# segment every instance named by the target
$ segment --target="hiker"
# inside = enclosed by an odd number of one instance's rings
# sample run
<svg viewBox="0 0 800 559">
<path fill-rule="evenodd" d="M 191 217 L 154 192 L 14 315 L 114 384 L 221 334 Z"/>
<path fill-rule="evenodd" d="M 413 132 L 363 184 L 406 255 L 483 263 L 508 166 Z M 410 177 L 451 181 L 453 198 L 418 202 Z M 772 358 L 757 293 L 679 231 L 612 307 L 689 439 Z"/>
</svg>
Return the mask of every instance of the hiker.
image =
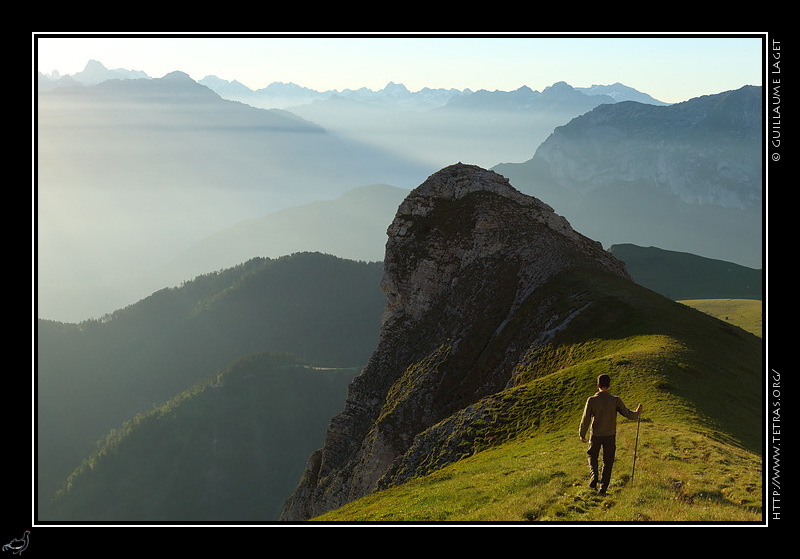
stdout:
<svg viewBox="0 0 800 559">
<path fill-rule="evenodd" d="M 591 443 L 587 452 L 591 473 L 590 488 L 596 488 L 600 483 L 600 494 L 605 495 L 609 484 L 615 455 L 616 423 L 616 414 L 618 413 L 629 419 L 638 419 L 642 412 L 642 404 L 638 405 L 636 411 L 629 410 L 620 398 L 609 393 L 610 376 L 606 374 L 600 374 L 597 379 L 598 392 L 587 399 L 579 430 L 579 435 L 582 442 L 587 443 L 586 437 L 591 425 Z M 598 457 L 602 447 L 603 453 L 603 463 L 602 478 L 598 478 Z"/>
</svg>

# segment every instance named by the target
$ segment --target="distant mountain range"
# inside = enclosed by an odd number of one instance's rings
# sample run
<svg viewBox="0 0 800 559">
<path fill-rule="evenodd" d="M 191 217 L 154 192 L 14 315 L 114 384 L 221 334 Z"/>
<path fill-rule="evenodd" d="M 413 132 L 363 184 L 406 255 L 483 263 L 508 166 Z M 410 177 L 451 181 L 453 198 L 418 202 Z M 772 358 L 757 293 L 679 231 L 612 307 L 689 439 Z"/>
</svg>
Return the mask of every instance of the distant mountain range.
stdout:
<svg viewBox="0 0 800 559">
<path fill-rule="evenodd" d="M 258 193 L 265 208 L 269 203 L 287 205 L 333 193 L 337 194 L 359 184 L 355 181 L 386 179 L 398 167 L 411 165 L 397 156 L 382 156 L 377 150 L 344 142 L 318 125 L 287 111 L 258 109 L 242 103 L 227 101 L 181 72 L 173 72 L 160 79 L 108 80 L 92 86 L 59 88 L 38 92 L 37 146 L 40 159 L 38 179 L 43 186 L 58 182 L 63 187 L 135 188 L 139 190 L 180 188 L 237 190 Z"/>
<path fill-rule="evenodd" d="M 585 95 L 565 83 L 559 82 L 539 92 L 523 87 L 511 92 L 483 90 L 451 97 L 446 104 L 434 108 L 411 109 L 407 106 L 337 95 L 307 104 L 291 107 L 290 111 L 320 125 L 340 137 L 364 144 L 377 146 L 391 153 L 397 153 L 434 171 L 444 164 L 461 161 L 489 167 L 503 162 L 527 160 L 556 127 L 602 104 L 615 102 L 609 95 Z"/>
<path fill-rule="evenodd" d="M 495 93 L 512 95 L 516 92 L 492 92 L 484 90 L 429 88 L 411 92 L 402 84 L 390 82 L 381 90 L 375 91 L 366 88 L 318 91 L 293 83 L 273 82 L 263 88 L 254 90 L 235 80 L 225 80 L 209 74 L 197 82 L 220 94 L 222 98 L 241 102 L 260 108 L 287 108 L 333 97 L 340 97 L 397 109 L 401 108 L 423 110 L 444 106 L 455 98 L 470 97 L 473 92 L 481 96 L 490 96 Z M 153 78 L 142 71 L 122 69 L 107 69 L 100 61 L 90 60 L 81 72 L 63 76 L 56 72 L 50 74 L 38 73 L 38 91 L 73 85 L 94 85 L 110 79 L 126 79 Z M 649 95 L 619 83 L 608 85 L 596 85 L 574 88 L 583 94 L 608 96 L 615 102 L 629 100 L 660 105 L 667 104 L 653 98 Z M 516 91 L 527 95 L 531 90 L 525 86 Z"/>
<path fill-rule="evenodd" d="M 60 88 L 39 93 L 37 107 L 37 248 L 40 316 L 79 320 L 114 310 L 152 293 L 153 284 L 137 286 L 138 278 L 170 261 L 200 239 L 242 221 L 284 208 L 336 197 L 362 184 L 419 182 L 428 171 L 400 156 L 338 138 L 319 126 L 286 111 L 259 109 L 224 99 L 179 72 L 157 79 L 109 80 L 93 86 Z"/>
<path fill-rule="evenodd" d="M 373 147 L 399 156 L 424 167 L 428 171 L 415 182 L 398 181 L 399 175 L 376 177 L 351 185 L 356 186 L 370 182 L 384 182 L 411 189 L 429 174 L 447 164 L 463 161 L 489 166 L 504 162 L 517 162 L 529 159 L 554 128 L 601 104 L 630 100 L 658 105 L 666 104 L 620 83 L 577 88 L 560 81 L 540 92 L 525 86 L 513 91 L 438 89 L 426 88 L 413 92 L 401 84 L 390 82 L 381 90 L 374 91 L 366 88 L 323 91 L 316 91 L 296 84 L 275 82 L 261 89 L 253 90 L 236 81 L 223 80 L 213 75 L 197 81 L 225 99 L 264 109 L 285 109 L 323 127 L 329 132 L 356 145 Z M 47 91 L 65 84 L 96 85 L 104 74 L 107 79 L 142 78 L 142 73 L 123 70 L 106 70 L 100 62 L 91 60 L 83 71 L 70 76 L 39 76 L 39 91 Z"/>
<path fill-rule="evenodd" d="M 146 79 L 150 77 L 143 71 L 123 69 L 108 69 L 100 62 L 96 60 L 89 60 L 83 70 L 73 75 L 62 75 L 56 70 L 49 74 L 45 74 L 41 72 L 37 72 L 37 86 L 39 91 L 49 90 L 58 87 L 67 87 L 77 85 L 95 85 L 104 81 L 115 79 L 137 79 L 141 78 Z"/>
<path fill-rule="evenodd" d="M 640 187 L 623 175 L 615 186 L 586 190 L 587 182 L 562 184 L 555 179 L 570 168 L 588 180 L 599 166 L 563 150 L 568 131 L 582 128 L 606 151 L 595 151 L 619 158 L 618 167 L 638 157 L 624 148 L 646 146 L 646 138 L 625 143 L 603 136 L 604 131 L 637 130 L 637 120 L 645 118 L 653 136 L 664 133 L 658 127 L 676 125 L 657 116 L 673 109 L 621 84 L 576 89 L 561 81 L 539 93 L 526 87 L 510 92 L 427 90 L 412 93 L 397 83 L 378 91 L 311 92 L 293 84 L 271 84 L 261 96 L 286 99 L 314 93 L 315 100 L 290 110 L 260 109 L 226 98 L 178 71 L 161 78 L 143 78 L 139 72 L 106 69 L 94 61 L 79 75 L 59 77 L 39 75 L 37 146 L 38 288 L 39 316 L 74 321 L 106 314 L 168 285 L 257 256 L 277 256 L 299 250 L 321 250 L 349 258 L 371 260 L 382 258 L 385 228 L 379 221 L 392 218 L 396 197 L 367 196 L 370 185 L 388 185 L 386 191 L 407 192 L 435 170 L 457 161 L 482 163 L 508 176 L 521 190 L 536 195 L 604 245 L 628 243 L 680 250 L 760 268 L 760 217 L 756 208 L 741 216 L 743 210 L 679 201 L 679 222 L 668 210 L 674 203 L 668 190 L 651 191 L 645 181 Z M 703 167 L 722 165 L 730 177 L 748 177 L 745 189 L 756 203 L 761 187 L 752 151 L 739 159 L 719 147 L 703 153 Z M 699 150 L 675 150 L 682 138 L 674 134 L 662 137 L 671 166 L 653 162 L 668 184 L 693 175 L 681 175 L 680 158 L 698 159 Z M 249 229 L 253 236 L 226 250 L 210 237 Z M 709 145 L 731 146 L 731 128 L 705 128 Z M 598 124 L 591 114 L 613 115 L 613 127 Z M 732 95 L 716 114 L 739 111 Z M 709 186 L 718 198 L 726 195 L 725 184 Z M 539 170 L 547 152 L 559 154 L 548 159 L 548 175 Z M 224 84 L 209 77 L 204 80 L 221 91 Z M 326 207 L 340 216 L 309 211 Z M 652 105 L 621 99 L 646 99 Z"/>
</svg>

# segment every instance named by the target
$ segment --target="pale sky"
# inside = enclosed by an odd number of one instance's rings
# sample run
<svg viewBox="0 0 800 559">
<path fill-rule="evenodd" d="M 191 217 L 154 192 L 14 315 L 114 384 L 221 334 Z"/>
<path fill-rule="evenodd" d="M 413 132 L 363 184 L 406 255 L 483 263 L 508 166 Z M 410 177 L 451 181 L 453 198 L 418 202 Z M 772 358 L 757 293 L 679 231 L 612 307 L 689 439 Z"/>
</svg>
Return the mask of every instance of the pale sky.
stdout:
<svg viewBox="0 0 800 559">
<path fill-rule="evenodd" d="M 729 38 L 718 33 L 692 36 L 594 35 L 590 37 L 518 36 L 505 38 L 489 34 L 464 38 L 452 36 L 334 36 L 318 37 L 233 36 L 146 35 L 106 37 L 66 32 L 35 32 L 32 37 L 32 58 L 35 69 L 48 74 L 56 69 L 62 75 L 78 73 L 94 58 L 109 69 L 141 70 L 154 79 L 179 69 L 198 81 L 210 74 L 229 81 L 236 80 L 253 89 L 263 88 L 273 82 L 288 82 L 318 90 L 367 88 L 379 91 L 389 82 L 402 83 L 413 92 L 424 87 L 511 91 L 524 85 L 539 91 L 561 80 L 575 87 L 621 83 L 670 103 L 762 83 L 762 46 L 766 32 L 743 32 Z"/>
</svg>

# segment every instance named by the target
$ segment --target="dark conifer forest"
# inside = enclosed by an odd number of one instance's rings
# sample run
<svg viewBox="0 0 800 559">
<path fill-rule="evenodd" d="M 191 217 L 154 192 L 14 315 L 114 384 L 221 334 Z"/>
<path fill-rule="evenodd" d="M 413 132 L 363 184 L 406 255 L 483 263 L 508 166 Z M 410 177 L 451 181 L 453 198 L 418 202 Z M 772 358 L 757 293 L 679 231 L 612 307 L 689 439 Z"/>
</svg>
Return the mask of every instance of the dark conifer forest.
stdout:
<svg viewBox="0 0 800 559">
<path fill-rule="evenodd" d="M 190 395 L 203 393 L 200 387 L 220 383 L 220 373 L 233 367 L 241 378 L 250 371 L 258 380 L 249 396 L 256 399 L 253 413 L 273 414 L 279 409 L 271 399 L 277 398 L 282 409 L 293 408 L 284 420 L 307 426 L 320 439 L 331 416 L 338 412 L 345 398 L 343 388 L 367 361 L 376 344 L 385 299 L 379 288 L 382 264 L 350 261 L 318 253 L 302 253 L 275 259 L 256 258 L 234 268 L 206 274 L 175 288 L 163 289 L 137 303 L 96 320 L 73 324 L 38 320 L 37 423 L 39 502 L 46 520 L 51 497 L 66 484 L 67 478 L 86 460 L 100 451 L 107 456 L 109 438 L 118 440 L 146 416 L 148 426 L 162 416 L 162 406 L 178 397 L 184 406 L 208 406 L 212 388 L 195 403 Z M 315 446 L 299 443 L 306 435 L 296 434 L 298 455 L 291 458 L 297 470 Z M 274 437 L 289 436 L 281 421 L 262 418 L 259 429 L 275 429 Z M 301 389 L 310 401 L 291 407 L 293 390 Z M 289 456 L 294 442 L 284 440 L 278 445 L 283 456 Z M 256 424 L 250 420 L 234 429 L 243 435 Z M 244 409 L 233 396 L 222 404 Z M 176 468 L 188 477 L 191 460 Z M 177 429 L 176 423 L 159 423 L 161 429 Z M 134 467 L 137 476 L 144 476 L 149 467 Z M 228 381 L 226 386 L 243 387 L 241 381 Z M 312 382 L 310 376 L 326 378 L 327 382 Z M 161 475 L 162 468 L 154 465 L 153 475 Z M 157 435 L 144 432 L 137 441 Z M 151 512 L 166 513 L 153 503 Z M 166 436 L 163 445 L 178 444 Z M 264 480 L 273 475 L 265 468 Z M 247 444 L 239 439 L 230 444 Z M 274 394 L 286 393 L 284 400 Z"/>
</svg>

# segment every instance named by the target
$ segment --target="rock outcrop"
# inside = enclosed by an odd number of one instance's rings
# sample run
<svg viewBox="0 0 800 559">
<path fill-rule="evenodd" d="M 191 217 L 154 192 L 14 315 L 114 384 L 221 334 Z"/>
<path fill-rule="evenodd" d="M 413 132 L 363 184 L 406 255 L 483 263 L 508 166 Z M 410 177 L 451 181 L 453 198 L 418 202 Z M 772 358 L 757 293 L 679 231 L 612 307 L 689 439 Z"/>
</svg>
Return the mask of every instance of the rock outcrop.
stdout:
<svg viewBox="0 0 800 559">
<path fill-rule="evenodd" d="M 591 303 L 576 297 L 556 297 L 543 288 L 565 273 L 610 274 L 630 280 L 625 267 L 598 243 L 576 232 L 567 221 L 538 199 L 518 192 L 499 174 L 459 162 L 432 175 L 402 202 L 388 231 L 382 286 L 387 302 L 379 344 L 366 367 L 352 382 L 344 410 L 332 420 L 323 448 L 313 454 L 294 494 L 287 500 L 281 520 L 305 520 L 378 490 L 435 470 L 459 458 L 469 436 L 467 426 L 481 411 L 473 404 L 514 384 L 514 367 Z"/>
</svg>

